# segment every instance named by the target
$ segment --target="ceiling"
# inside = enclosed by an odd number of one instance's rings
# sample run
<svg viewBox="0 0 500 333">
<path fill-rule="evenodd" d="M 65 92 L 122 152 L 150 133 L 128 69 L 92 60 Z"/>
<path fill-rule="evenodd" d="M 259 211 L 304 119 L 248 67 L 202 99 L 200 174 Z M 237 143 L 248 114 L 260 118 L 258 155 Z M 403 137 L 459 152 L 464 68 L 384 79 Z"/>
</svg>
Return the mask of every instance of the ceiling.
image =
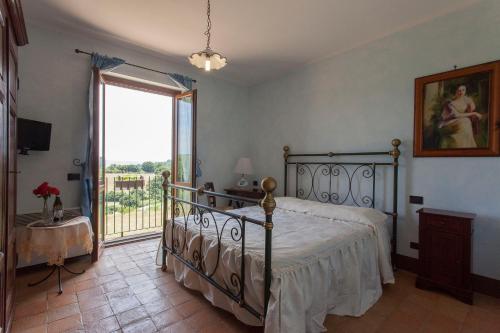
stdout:
<svg viewBox="0 0 500 333">
<path fill-rule="evenodd" d="M 247 85 L 252 85 L 286 73 L 300 65 L 316 61 L 342 52 L 379 38 L 474 4 L 480 0 L 251 0 L 212 0 L 212 49 L 228 57 L 228 65 L 217 74 L 227 79 Z M 205 47 L 204 33 L 206 26 L 206 0 L 23 0 L 23 6 L 27 22 L 58 26 L 106 38 L 114 38 L 164 55 L 170 61 L 186 63 L 188 55 Z"/>
</svg>

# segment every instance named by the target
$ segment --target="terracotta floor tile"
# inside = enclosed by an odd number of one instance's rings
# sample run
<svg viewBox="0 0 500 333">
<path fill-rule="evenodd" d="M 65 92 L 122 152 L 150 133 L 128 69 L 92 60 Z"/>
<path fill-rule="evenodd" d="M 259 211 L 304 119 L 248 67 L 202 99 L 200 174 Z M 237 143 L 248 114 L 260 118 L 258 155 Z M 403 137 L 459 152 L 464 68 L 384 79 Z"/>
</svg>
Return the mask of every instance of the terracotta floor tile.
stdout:
<svg viewBox="0 0 500 333">
<path fill-rule="evenodd" d="M 139 267 L 133 261 L 129 260 L 128 261 L 118 262 L 116 262 L 116 268 L 121 272 L 131 269 Z"/>
<path fill-rule="evenodd" d="M 188 325 L 198 330 L 202 329 L 204 325 L 208 325 L 215 322 L 220 321 L 220 318 L 214 310 L 209 307 L 208 307 L 194 314 L 184 321 L 188 324 Z"/>
<path fill-rule="evenodd" d="M 19 318 L 18 320 L 14 320 L 13 324 L 12 325 L 12 330 L 15 332 L 21 332 L 31 328 L 42 326 L 44 326 L 47 322 L 47 314 L 48 313 L 44 312 L 42 313 L 30 316 Z"/>
<path fill-rule="evenodd" d="M 125 326 L 135 321 L 148 317 L 148 314 L 144 308 L 144 307 L 140 306 L 126 311 L 121 313 L 116 316 L 121 327 Z"/>
<path fill-rule="evenodd" d="M 21 285 L 16 287 L 16 294 L 15 303 L 17 304 L 22 303 L 29 300 L 29 301 L 33 302 L 47 299 L 47 291 L 46 287 L 42 286 L 40 287 L 44 289 L 38 289 L 38 290 L 32 287 L 29 287 L 25 285 Z"/>
<path fill-rule="evenodd" d="M 82 312 L 82 318 L 83 322 L 86 326 L 90 326 L 100 320 L 108 317 L 113 315 L 113 312 L 110 306 L 106 304 L 102 306 L 94 308 L 90 310 Z"/>
<path fill-rule="evenodd" d="M 159 332 L 162 333 L 197 333 L 198 331 L 191 327 L 186 323 L 184 321 L 177 323 L 167 327 L 162 328 Z"/>
<path fill-rule="evenodd" d="M 175 307 L 175 308 L 178 312 L 183 318 L 186 318 L 201 310 L 210 305 L 208 302 L 203 302 L 197 299 L 194 299 L 187 302 Z"/>
<path fill-rule="evenodd" d="M 91 326 L 85 327 L 85 331 L 91 333 L 103 333 L 114 332 L 120 329 L 120 326 L 115 316 L 110 316 L 110 317 L 102 319 L 94 323 Z"/>
<path fill-rule="evenodd" d="M 109 300 L 116 298 L 126 297 L 127 296 L 131 296 L 135 295 L 134 291 L 129 287 L 128 287 L 121 289 L 111 292 L 105 294 L 105 295 L 108 299 Z"/>
<path fill-rule="evenodd" d="M 169 301 L 175 306 L 177 306 L 188 301 L 193 299 L 194 297 L 190 294 L 184 291 L 185 290 L 181 290 L 177 292 L 170 295 L 168 295 Z"/>
<path fill-rule="evenodd" d="M 436 311 L 455 320 L 459 322 L 463 322 L 468 314 L 472 307 L 472 306 L 464 303 L 458 300 L 452 298 L 446 295 L 443 295 L 439 297 L 437 304 Z"/>
<path fill-rule="evenodd" d="M 105 293 L 107 293 L 121 289 L 128 287 L 128 285 L 125 281 L 124 279 L 118 279 L 103 284 L 102 286 L 104 290 Z"/>
<path fill-rule="evenodd" d="M 155 262 L 153 258 L 147 258 L 140 260 L 136 260 L 135 262 L 139 267 L 149 265 L 155 265 Z"/>
<path fill-rule="evenodd" d="M 423 324 L 423 320 L 417 317 L 407 313 L 400 310 L 395 310 L 392 314 L 387 317 L 381 324 L 377 332 L 392 333 L 392 332 L 396 333 L 403 332 L 408 333 L 415 332 L 419 332 Z"/>
<path fill-rule="evenodd" d="M 102 267 L 98 266 L 96 269 L 96 274 L 99 276 L 103 276 L 113 274 L 118 272 L 116 266 Z"/>
<path fill-rule="evenodd" d="M 438 313 L 434 313 L 431 317 L 423 326 L 421 332 L 426 333 L 450 333 L 459 332 L 462 326 L 461 322 L 456 321 L 445 315 Z"/>
<path fill-rule="evenodd" d="M 96 287 L 77 292 L 77 296 L 79 301 L 86 299 L 92 298 L 96 296 L 103 295 L 104 293 L 102 286 L 98 286 Z"/>
<path fill-rule="evenodd" d="M 62 319 L 76 314 L 80 315 L 80 309 L 78 304 L 76 303 L 72 303 L 74 304 L 70 304 L 55 308 L 48 311 L 48 323 Z"/>
<path fill-rule="evenodd" d="M 77 330 L 83 330 L 83 326 L 80 314 L 75 314 L 75 315 L 49 323 L 47 326 L 47 332 L 50 333 L 55 333 L 72 331 Z"/>
<path fill-rule="evenodd" d="M 78 275 L 73 276 L 72 278 L 75 283 L 91 279 L 97 278 L 97 276 L 95 272 L 91 271 L 86 271 L 85 273 Z"/>
<path fill-rule="evenodd" d="M 78 282 L 75 285 L 75 290 L 77 293 L 82 291 L 97 287 L 98 286 L 97 279 L 98 278 L 92 278 L 94 279 L 90 279 Z"/>
<path fill-rule="evenodd" d="M 157 289 L 152 289 L 139 293 L 137 293 L 136 296 L 142 304 L 150 303 L 151 302 L 166 297 L 164 294 Z"/>
<path fill-rule="evenodd" d="M 143 272 L 141 269 L 134 264 L 135 267 L 126 269 L 120 270 L 124 277 L 125 276 L 129 277 L 132 276 L 142 274 Z"/>
<path fill-rule="evenodd" d="M 12 331 L 12 333 L 46 333 L 47 331 L 47 325 L 45 324 L 41 325 L 39 325 L 25 330 L 19 331 L 13 328 Z"/>
<path fill-rule="evenodd" d="M 48 306 L 49 310 L 55 308 L 66 305 L 74 303 L 77 303 L 77 297 L 75 293 L 69 293 L 63 292 L 63 294 L 53 293 L 54 294 L 49 294 L 48 301 Z"/>
<path fill-rule="evenodd" d="M 113 298 L 109 300 L 110 305 L 115 315 L 128 310 L 132 309 L 141 305 L 138 299 L 134 296 L 127 296 L 125 297 Z"/>
<path fill-rule="evenodd" d="M 119 280 L 123 279 L 123 275 L 119 272 L 117 272 L 115 273 L 98 277 L 98 284 L 104 284 L 112 281 Z"/>
<path fill-rule="evenodd" d="M 135 293 L 139 293 L 143 292 L 147 290 L 156 289 L 156 285 L 151 281 L 147 280 L 149 281 L 143 281 L 142 283 L 138 284 L 131 285 L 129 288 Z"/>
<path fill-rule="evenodd" d="M 158 286 L 163 285 L 169 283 L 177 283 L 177 282 L 174 277 L 173 274 L 166 274 L 166 275 L 158 277 L 153 280 L 153 283 Z"/>
<path fill-rule="evenodd" d="M 130 285 L 140 284 L 144 282 L 144 281 L 148 281 L 151 279 L 145 274 L 144 273 L 140 274 L 131 276 L 125 278 L 126 282 Z"/>
<path fill-rule="evenodd" d="M 153 322 L 150 318 L 147 318 L 130 324 L 122 328 L 123 333 L 153 333 L 157 331 L 156 327 Z"/>
<path fill-rule="evenodd" d="M 15 310 L 15 318 L 18 319 L 24 317 L 30 316 L 45 312 L 47 311 L 47 300 L 39 299 L 40 300 L 33 301 L 27 300 L 22 303 L 17 304 Z"/>
<path fill-rule="evenodd" d="M 223 322 L 216 322 L 205 325 L 200 329 L 197 331 L 200 333 L 241 333 L 241 331 L 237 329 L 230 327 Z M 356 331 L 359 332 L 361 331 Z"/>
<path fill-rule="evenodd" d="M 83 313 L 83 311 L 87 311 L 92 309 L 106 305 L 108 305 L 108 299 L 103 295 L 98 295 L 89 298 L 85 298 L 80 301 L 79 302 L 80 309 Z"/>
<path fill-rule="evenodd" d="M 147 303 L 143 305 L 145 309 L 148 313 L 151 316 L 160 312 L 162 312 L 169 309 L 173 307 L 173 306 L 168 300 L 165 296 L 164 298 L 160 299 L 157 300 L 150 303 Z"/>
<path fill-rule="evenodd" d="M 151 317 L 154 323 L 157 328 L 161 328 L 166 327 L 181 321 L 183 320 L 183 317 L 174 309 L 170 309 L 163 312 L 161 312 Z"/>
<path fill-rule="evenodd" d="M 40 285 L 28 288 L 27 283 L 41 279 L 50 271 L 46 268 L 36 272 L 19 274 L 16 283 L 16 306 L 12 332 L 83 332 L 101 333 L 106 332 L 136 332 L 144 333 L 157 331 L 171 333 L 231 332 L 246 333 L 263 332 L 262 327 L 252 327 L 242 324 L 231 314 L 214 307 L 198 293 L 189 290 L 176 281 L 172 272 L 163 272 L 154 262 L 158 240 L 138 243 L 105 249 L 103 256 L 97 263 L 91 264 L 89 259 L 75 261 L 68 266 L 76 270 L 87 269 L 83 275 L 63 275 L 64 294 L 57 296 L 57 279 L 53 277 Z M 474 306 L 466 305 L 444 294 L 415 288 L 415 275 L 401 270 L 396 273 L 396 284 L 383 286 L 383 296 L 366 314 L 358 318 L 328 315 L 324 324 L 330 332 L 340 333 L 345 332 L 365 333 L 378 332 L 423 332 L 500 333 L 500 299 L 475 293 Z M 49 314 L 51 322 L 47 325 Z"/>
</svg>

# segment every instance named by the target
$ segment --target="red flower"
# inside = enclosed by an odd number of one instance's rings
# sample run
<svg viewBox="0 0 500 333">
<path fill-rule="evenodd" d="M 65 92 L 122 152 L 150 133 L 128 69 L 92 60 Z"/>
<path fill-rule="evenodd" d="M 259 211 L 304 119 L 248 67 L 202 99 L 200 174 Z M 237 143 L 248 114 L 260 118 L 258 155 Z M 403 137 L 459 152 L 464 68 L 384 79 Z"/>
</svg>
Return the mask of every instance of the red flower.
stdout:
<svg viewBox="0 0 500 333">
<path fill-rule="evenodd" d="M 49 193 L 54 195 L 59 196 L 60 194 L 60 190 L 58 188 L 54 187 L 49 187 L 48 190 Z"/>
<path fill-rule="evenodd" d="M 60 195 L 60 191 L 58 188 L 49 186 L 47 181 L 42 183 L 35 189 L 33 190 L 33 194 L 37 196 L 38 197 L 42 197 L 46 199 L 47 198 L 51 196 L 49 195 L 56 195 L 56 196 Z"/>
</svg>

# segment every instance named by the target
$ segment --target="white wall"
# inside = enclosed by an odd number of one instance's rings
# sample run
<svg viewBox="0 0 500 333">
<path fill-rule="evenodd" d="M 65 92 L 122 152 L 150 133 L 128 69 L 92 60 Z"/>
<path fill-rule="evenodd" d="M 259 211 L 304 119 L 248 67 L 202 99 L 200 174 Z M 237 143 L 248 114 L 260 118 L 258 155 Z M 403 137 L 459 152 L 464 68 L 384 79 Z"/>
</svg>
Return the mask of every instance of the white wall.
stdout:
<svg viewBox="0 0 500 333">
<path fill-rule="evenodd" d="M 18 163 L 21 173 L 18 178 L 18 212 L 23 213 L 41 210 L 41 201 L 33 196 L 31 192 L 34 187 L 45 180 L 61 188 L 63 204 L 67 207 L 79 207 L 80 189 L 80 181 L 66 181 L 67 172 L 80 172 L 80 168 L 73 166 L 72 161 L 75 157 L 84 160 L 84 151 L 87 127 L 87 98 L 90 73 L 89 57 L 73 53 L 75 48 L 121 57 L 130 62 L 169 72 L 176 72 L 188 75 L 198 80 L 198 156 L 202 163 L 203 176 L 199 183 L 209 180 L 214 181 L 217 190 L 234 183 L 237 177 L 232 171 L 238 157 L 248 155 L 248 139 L 241 135 L 241 130 L 247 121 L 248 89 L 204 74 L 189 66 L 169 63 L 165 58 L 159 57 L 120 45 L 85 37 L 60 30 L 31 25 L 28 28 L 30 43 L 19 50 L 20 77 L 19 106 L 19 116 L 46 122 L 53 123 L 51 149 L 47 152 L 30 152 L 29 156 L 19 155 Z M 155 81 L 169 83 L 164 78 L 141 70 L 130 71 L 130 67 L 123 66 L 119 72 L 136 76 Z M 144 143 L 157 145 L 161 149 L 161 143 Z"/>
<path fill-rule="evenodd" d="M 237 158 L 251 153 L 254 165 L 260 176 L 273 175 L 282 186 L 282 146 L 288 144 L 296 151 L 341 151 L 390 149 L 390 139 L 397 137 L 403 140 L 400 181 L 399 253 L 416 257 L 417 252 L 409 248 L 409 242 L 418 240 L 417 206 L 407 204 L 409 194 L 424 196 L 425 206 L 478 213 L 475 225 L 473 251 L 473 269 L 475 273 L 500 279 L 500 158 L 412 158 L 413 122 L 413 78 L 451 69 L 456 63 L 459 67 L 500 59 L 500 2 L 489 0 L 470 8 L 393 35 L 323 61 L 305 66 L 286 76 L 249 89 L 204 75 L 188 66 L 171 65 L 165 59 L 124 47 L 55 30 L 33 26 L 29 27 L 30 44 L 20 50 L 20 116 L 53 123 L 52 147 L 50 152 L 36 152 L 19 158 L 19 209 L 20 213 L 40 210 L 40 201 L 32 196 L 31 189 L 41 181 L 46 180 L 62 188 L 65 206 L 78 206 L 80 182 L 66 182 L 66 173 L 80 171 L 72 165 L 72 158 L 82 158 L 84 154 L 89 66 L 88 58 L 74 54 L 73 49 L 78 48 L 119 56 L 129 61 L 167 71 L 183 73 L 198 79 L 198 140 L 199 156 L 203 162 L 203 180 L 214 180 L 218 191 L 235 181 L 232 169 Z"/>
<path fill-rule="evenodd" d="M 375 150 L 390 150 L 390 139 L 397 137 L 403 140 L 400 181 L 400 212 L 398 240 L 398 253 L 416 257 L 418 252 L 409 248 L 409 241 L 418 241 L 418 222 L 415 210 L 420 207 L 407 204 L 409 194 L 424 196 L 425 207 L 474 212 L 478 215 L 473 236 L 473 271 L 478 274 L 500 279 L 500 158 L 412 158 L 413 132 L 413 98 L 414 78 L 452 69 L 455 64 L 460 67 L 500 59 L 500 1 L 485 1 L 473 7 L 390 36 L 320 62 L 308 65 L 284 77 L 253 87 L 250 91 L 250 97 L 253 127 L 259 134 L 252 143 L 254 161 L 261 176 L 271 175 L 277 177 L 279 185 L 283 182 L 282 146 L 288 143 L 295 152 Z"/>
</svg>

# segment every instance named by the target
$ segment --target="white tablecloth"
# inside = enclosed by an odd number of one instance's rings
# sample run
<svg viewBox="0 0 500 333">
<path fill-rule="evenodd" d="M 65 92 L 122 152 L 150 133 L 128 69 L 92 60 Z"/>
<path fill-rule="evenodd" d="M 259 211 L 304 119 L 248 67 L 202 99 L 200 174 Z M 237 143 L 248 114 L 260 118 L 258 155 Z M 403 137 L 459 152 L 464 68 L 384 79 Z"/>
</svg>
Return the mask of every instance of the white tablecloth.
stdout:
<svg viewBox="0 0 500 333">
<path fill-rule="evenodd" d="M 91 253 L 93 247 L 92 234 L 92 228 L 88 217 L 81 216 L 71 219 L 71 220 L 63 225 L 50 227 L 30 227 L 33 223 L 24 228 L 16 227 L 16 246 L 20 261 L 28 263 L 31 263 L 33 256 L 46 256 L 49 265 L 60 265 L 64 263 L 64 259 L 69 257 L 70 252 L 76 248 L 82 249 L 87 253 Z"/>
</svg>

